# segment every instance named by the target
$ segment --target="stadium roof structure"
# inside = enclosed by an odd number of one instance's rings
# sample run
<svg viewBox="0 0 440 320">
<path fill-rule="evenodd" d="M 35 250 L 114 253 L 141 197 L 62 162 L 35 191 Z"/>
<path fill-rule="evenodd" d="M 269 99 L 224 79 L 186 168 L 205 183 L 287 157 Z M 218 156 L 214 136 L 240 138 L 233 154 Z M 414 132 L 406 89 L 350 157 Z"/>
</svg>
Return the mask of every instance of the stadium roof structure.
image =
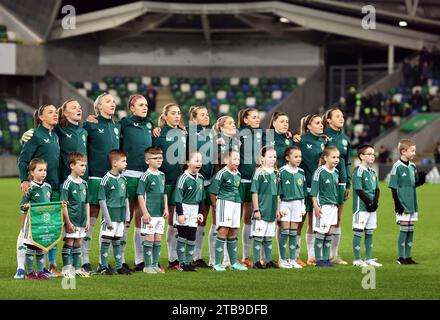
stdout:
<svg viewBox="0 0 440 320">
<path fill-rule="evenodd" d="M 31 38 L 39 42 L 51 41 L 88 34 L 96 34 L 98 39 L 104 42 L 153 33 L 198 34 L 208 43 L 215 42 L 220 35 L 241 34 L 264 34 L 318 43 L 324 39 L 340 37 L 416 50 L 439 43 L 440 37 L 440 0 L 393 0 L 371 1 L 326 0 L 242 1 L 236 0 L 224 1 L 198 0 L 150 1 L 116 0 L 96 1 L 70 0 L 47 0 L 38 4 L 38 11 L 33 0 L 0 0 L 0 14 L 4 13 L 16 16 L 21 23 L 34 33 Z M 361 28 L 361 22 L 364 15 L 360 9 L 367 4 L 374 6 L 377 21 L 375 29 L 365 30 Z M 65 15 L 61 9 L 68 5 L 74 7 L 76 14 L 76 29 L 63 29 L 62 22 Z M 400 27 L 398 22 L 405 22 L 407 27 Z"/>
</svg>

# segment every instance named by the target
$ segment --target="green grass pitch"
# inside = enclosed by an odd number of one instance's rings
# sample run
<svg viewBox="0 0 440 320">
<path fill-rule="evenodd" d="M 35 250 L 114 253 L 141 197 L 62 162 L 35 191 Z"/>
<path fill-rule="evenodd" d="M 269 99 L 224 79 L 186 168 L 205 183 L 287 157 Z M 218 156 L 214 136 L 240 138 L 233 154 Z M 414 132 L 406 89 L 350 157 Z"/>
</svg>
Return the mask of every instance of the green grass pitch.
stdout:
<svg viewBox="0 0 440 320">
<path fill-rule="evenodd" d="M 53 279 L 49 281 L 24 281 L 12 279 L 16 269 L 16 253 L 15 249 L 20 220 L 18 212 L 20 198 L 19 183 L 18 179 L 0 179 L 1 209 L 0 239 L 2 244 L 0 248 L 0 299 L 147 299 L 277 299 L 440 299 L 439 270 L 440 217 L 438 203 L 440 192 L 440 185 L 425 185 L 418 189 L 420 219 L 415 228 L 413 257 L 420 265 L 402 266 L 396 264 L 398 227 L 395 222 L 391 194 L 385 184 L 381 184 L 381 196 L 378 214 L 378 229 L 374 236 L 374 255 L 384 266 L 376 271 L 376 289 L 362 289 L 362 279 L 367 274 L 362 274 L 361 270 L 352 266 L 353 255 L 351 245 L 352 240 L 351 221 L 351 199 L 347 202 L 343 216 L 340 255 L 349 261 L 350 265 L 321 269 L 310 267 L 300 270 L 250 270 L 245 272 L 229 271 L 222 273 L 216 273 L 210 269 L 200 270 L 195 273 L 183 273 L 176 271 L 153 275 L 138 273 L 131 276 L 97 276 L 87 279 L 77 279 L 75 291 L 62 289 L 62 279 Z M 131 228 L 126 254 L 128 264 L 133 266 L 134 260 L 132 234 Z M 98 257 L 97 229 L 96 227 L 92 248 L 92 265 L 96 268 Z M 166 247 L 162 247 L 161 264 L 166 265 L 167 256 Z M 207 238 L 205 238 L 204 259 L 208 260 Z M 274 240 L 274 259 L 278 259 L 277 246 Z M 58 265 L 62 266 L 60 248 L 58 254 Z M 306 249 L 303 244 L 301 254 L 306 259 Z M 114 263 L 112 256 L 109 263 Z M 239 252 L 241 256 L 241 240 Z"/>
</svg>

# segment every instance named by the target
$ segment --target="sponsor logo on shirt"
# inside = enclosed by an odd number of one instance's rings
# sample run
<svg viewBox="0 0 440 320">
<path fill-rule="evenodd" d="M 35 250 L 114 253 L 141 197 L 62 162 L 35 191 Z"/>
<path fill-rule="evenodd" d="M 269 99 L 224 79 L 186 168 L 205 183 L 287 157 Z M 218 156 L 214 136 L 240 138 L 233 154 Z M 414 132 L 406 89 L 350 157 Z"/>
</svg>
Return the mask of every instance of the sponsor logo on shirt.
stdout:
<svg viewBox="0 0 440 320">
<path fill-rule="evenodd" d="M 70 139 L 72 138 L 72 134 L 67 134 L 66 132 L 66 137 Z"/>
<path fill-rule="evenodd" d="M 307 144 L 307 149 L 312 149 L 312 144 Z"/>
<path fill-rule="evenodd" d="M 99 133 L 104 133 L 104 129 L 98 129 Z"/>
</svg>

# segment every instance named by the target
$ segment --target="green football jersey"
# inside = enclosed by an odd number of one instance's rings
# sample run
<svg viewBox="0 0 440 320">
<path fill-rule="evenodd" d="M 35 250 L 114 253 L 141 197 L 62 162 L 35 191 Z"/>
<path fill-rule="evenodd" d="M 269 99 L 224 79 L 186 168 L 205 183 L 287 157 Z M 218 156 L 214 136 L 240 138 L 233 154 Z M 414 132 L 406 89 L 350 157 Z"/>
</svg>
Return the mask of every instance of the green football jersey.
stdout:
<svg viewBox="0 0 440 320">
<path fill-rule="evenodd" d="M 51 185 L 45 182 L 41 185 L 33 181 L 30 184 L 30 189 L 29 187 L 28 195 L 23 196 L 20 204 L 20 208 L 22 212 L 25 212 L 23 205 L 29 203 L 35 203 L 50 202 L 52 191 Z"/>
<path fill-rule="evenodd" d="M 313 197 L 317 197 L 318 204 L 319 206 L 328 205 L 338 205 L 338 192 L 339 188 L 338 186 L 339 178 L 339 174 L 336 168 L 332 171 L 328 169 L 324 166 L 320 166 L 315 172 L 313 176 L 310 195 Z"/>
<path fill-rule="evenodd" d="M 312 177 L 319 165 L 319 160 L 324 149 L 326 145 L 326 141 L 320 136 L 316 136 L 310 133 L 307 133 L 302 136 L 300 143 L 298 145 L 301 150 L 302 154 L 302 161 L 300 167 L 304 170 L 306 179 L 307 187 L 311 188 L 312 181 Z"/>
<path fill-rule="evenodd" d="M 143 195 L 145 199 L 147 210 L 151 217 L 162 217 L 164 211 L 165 205 L 164 201 L 165 187 L 165 177 L 164 173 L 160 171 L 156 173 L 152 172 L 149 168 L 140 178 L 137 190 L 137 195 Z"/>
<path fill-rule="evenodd" d="M 256 162 L 260 149 L 265 146 L 266 141 L 265 132 L 261 129 L 254 129 L 247 125 L 239 129 L 240 147 L 240 164 L 238 170 L 241 175 L 243 180 L 247 180 L 250 182 L 253 176 L 256 166 Z"/>
<path fill-rule="evenodd" d="M 398 160 L 393 166 L 390 174 L 389 187 L 397 190 L 398 196 L 401 203 L 404 209 L 405 213 L 410 213 L 417 212 L 418 208 L 416 194 L 416 182 L 417 172 L 416 165 L 410 161 L 408 166 L 403 163 L 402 161 Z"/>
<path fill-rule="evenodd" d="M 68 201 L 68 206 L 67 206 L 69 218 L 74 225 L 78 227 L 86 227 L 87 218 L 86 205 L 88 203 L 87 198 L 87 182 L 81 179 L 81 181 L 79 182 L 74 181 L 72 177 L 69 175 L 65 182 L 64 182 L 60 191 L 60 200 Z"/>
<path fill-rule="evenodd" d="M 361 165 L 359 165 L 354 169 L 352 179 L 353 191 L 353 213 L 363 212 L 367 211 L 366 205 L 362 199 L 356 194 L 356 190 L 361 190 L 365 192 L 368 197 L 372 200 L 374 199 L 375 193 L 378 186 L 378 181 L 377 176 L 375 172 L 372 168 L 367 168 Z"/>
<path fill-rule="evenodd" d="M 211 130 L 203 127 L 199 125 L 195 125 L 191 124 L 187 129 L 188 134 L 187 137 L 187 145 L 188 153 L 198 151 L 202 154 L 202 166 L 200 170 L 200 174 L 204 177 L 205 180 L 210 180 L 214 173 L 214 137 Z"/>
<path fill-rule="evenodd" d="M 55 131 L 59 137 L 60 153 L 60 159 L 59 163 L 60 171 L 60 182 L 64 182 L 70 174 L 70 167 L 68 163 L 68 156 L 70 152 L 77 151 L 87 156 L 87 142 L 88 132 L 83 128 L 77 125 L 73 124 L 69 122 L 67 126 L 63 128 L 59 125 L 55 127 Z M 88 175 L 87 169 L 82 179 L 87 179 Z"/>
<path fill-rule="evenodd" d="M 280 168 L 287 163 L 284 157 L 284 152 L 285 154 L 286 149 L 294 145 L 294 142 L 292 138 L 286 138 L 288 137 L 284 134 L 280 134 L 274 131 L 274 140 L 270 142 L 271 144 L 275 149 L 277 156 L 277 167 Z"/>
<path fill-rule="evenodd" d="M 35 130 L 31 139 L 23 145 L 18 161 L 19 175 L 21 182 L 28 180 L 29 174 L 29 164 L 32 159 L 37 158 L 45 160 L 47 163 L 47 175 L 45 180 L 55 190 L 59 190 L 59 178 L 60 156 L 60 151 L 59 138 L 54 130 L 51 131 L 40 124 Z"/>
<path fill-rule="evenodd" d="M 275 221 L 278 202 L 278 180 L 275 171 L 268 171 L 263 168 L 257 168 L 254 174 L 252 181 L 250 192 L 258 194 L 258 203 L 261 216 L 262 220 L 270 222 Z"/>
<path fill-rule="evenodd" d="M 121 222 L 125 221 L 126 213 L 127 187 L 126 189 L 127 183 L 126 178 L 121 175 L 115 176 L 109 172 L 102 178 L 99 189 L 98 196 L 98 200 L 105 200 L 110 216 L 112 222 Z"/>
<path fill-rule="evenodd" d="M 337 131 L 330 128 L 324 129 L 324 134 L 328 136 L 331 140 L 326 145 L 332 145 L 337 147 L 340 153 L 340 161 L 337 167 L 339 173 L 340 179 L 340 183 L 346 184 L 346 188 L 349 189 L 350 187 L 350 182 L 351 160 L 351 139 L 343 132 L 341 130 Z"/>
<path fill-rule="evenodd" d="M 175 192 L 175 196 L 174 201 L 179 203 L 192 204 L 197 204 L 201 203 L 204 198 L 204 188 L 203 184 L 204 180 L 202 175 L 198 174 L 194 177 L 186 170 L 179 178 L 176 187 Z"/>
<path fill-rule="evenodd" d="M 133 115 L 126 118 L 121 119 L 120 123 L 121 125 L 121 131 L 120 148 L 127 152 L 127 170 L 139 171 L 140 172 L 144 172 L 148 169 L 144 158 L 144 150 L 152 146 L 152 136 L 153 122 L 149 117 L 143 118 Z"/>
<path fill-rule="evenodd" d="M 307 187 L 304 170 L 300 168 L 294 168 L 288 164 L 280 168 L 279 175 L 279 179 L 278 192 L 281 200 L 284 201 L 303 200 L 307 195 Z"/>
<path fill-rule="evenodd" d="M 108 159 L 109 152 L 114 149 L 119 149 L 120 131 L 120 124 L 115 122 L 111 119 L 107 119 L 99 115 L 97 118 L 98 124 L 87 122 L 84 124 L 84 128 L 88 133 L 87 148 L 89 177 L 103 177 L 110 169 L 110 165 Z"/>
<path fill-rule="evenodd" d="M 163 163 L 160 170 L 164 172 L 166 179 L 165 184 L 168 185 L 175 186 L 178 178 L 182 172 L 182 166 L 185 162 L 186 154 L 186 137 L 183 131 L 179 128 L 173 128 L 167 125 L 165 125 L 162 129 L 159 137 L 153 139 L 153 146 L 161 148 L 163 152 Z"/>
<path fill-rule="evenodd" d="M 232 202 L 241 203 L 241 199 L 239 189 L 240 184 L 241 180 L 241 175 L 238 170 L 235 174 L 229 170 L 227 166 L 219 170 L 211 184 L 210 189 L 210 193 L 217 195 L 218 199 L 223 200 L 231 201 Z"/>
</svg>

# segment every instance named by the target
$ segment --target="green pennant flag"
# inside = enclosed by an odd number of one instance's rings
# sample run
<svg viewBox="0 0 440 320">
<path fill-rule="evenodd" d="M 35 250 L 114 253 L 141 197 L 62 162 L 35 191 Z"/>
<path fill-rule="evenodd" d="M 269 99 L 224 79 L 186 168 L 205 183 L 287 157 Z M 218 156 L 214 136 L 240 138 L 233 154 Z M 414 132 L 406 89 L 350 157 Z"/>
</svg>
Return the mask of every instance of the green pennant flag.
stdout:
<svg viewBox="0 0 440 320">
<path fill-rule="evenodd" d="M 63 238 L 63 226 L 64 224 L 62 210 L 62 202 L 58 201 L 59 202 L 51 202 L 35 203 L 31 204 L 28 213 L 28 217 L 30 232 L 30 238 L 33 244 L 45 251 L 49 250 L 57 244 Z"/>
</svg>

